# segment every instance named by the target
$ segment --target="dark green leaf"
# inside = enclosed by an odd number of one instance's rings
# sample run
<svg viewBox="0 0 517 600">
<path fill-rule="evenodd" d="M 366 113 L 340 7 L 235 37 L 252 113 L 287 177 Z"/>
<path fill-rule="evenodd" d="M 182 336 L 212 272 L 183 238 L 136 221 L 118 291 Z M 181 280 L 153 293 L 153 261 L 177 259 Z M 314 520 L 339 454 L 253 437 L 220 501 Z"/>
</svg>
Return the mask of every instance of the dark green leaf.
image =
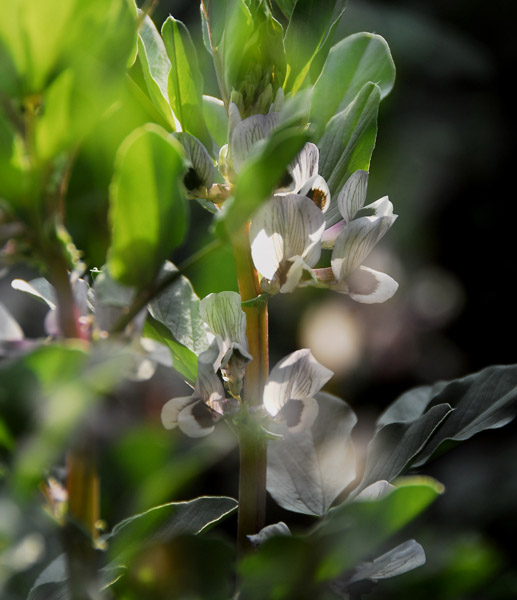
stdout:
<svg viewBox="0 0 517 600">
<path fill-rule="evenodd" d="M 367 83 L 345 110 L 338 114 L 330 120 L 318 145 L 320 150 L 319 172 L 327 182 L 331 193 L 331 198 L 335 198 L 349 177 L 357 170 L 368 171 L 371 157 L 375 145 L 377 130 L 377 118 L 380 99 L 380 92 L 378 86 L 371 83 Z M 327 226 L 331 226 L 341 219 L 337 203 L 334 199 L 326 215 Z"/>
<path fill-rule="evenodd" d="M 123 143 L 118 152 L 114 175 L 110 191 L 110 219 L 113 229 L 111 246 L 108 259 L 108 268 L 114 279 L 125 285 L 143 287 L 152 281 L 162 263 L 183 240 L 187 229 L 187 205 L 182 186 L 184 167 L 181 147 L 162 128 L 149 124 L 133 132 Z"/>
<path fill-rule="evenodd" d="M 326 393 L 317 394 L 319 409 L 318 418 L 309 430 L 295 434 L 286 431 L 281 439 L 269 441 L 268 450 L 268 462 L 267 485 L 268 490 L 278 504 L 287 510 L 320 516 L 325 514 L 341 491 L 355 478 L 355 454 L 350 433 L 358 420 L 351 408 L 341 399 Z"/>
<path fill-rule="evenodd" d="M 367 82 L 378 84 L 381 99 L 385 97 L 393 87 L 395 76 L 395 67 L 386 41 L 379 35 L 367 33 L 357 33 L 342 40 L 331 49 L 320 76 L 314 86 L 311 115 L 311 121 L 321 131 L 336 113 L 345 109 Z"/>
<path fill-rule="evenodd" d="M 359 485 L 354 491 L 354 496 L 371 484 L 381 480 L 391 481 L 408 468 L 415 457 L 424 447 L 434 432 L 453 410 L 448 404 L 440 404 L 431 409 L 418 418 L 408 423 L 390 423 L 378 430 L 368 447 L 367 456 L 364 475 Z"/>
</svg>

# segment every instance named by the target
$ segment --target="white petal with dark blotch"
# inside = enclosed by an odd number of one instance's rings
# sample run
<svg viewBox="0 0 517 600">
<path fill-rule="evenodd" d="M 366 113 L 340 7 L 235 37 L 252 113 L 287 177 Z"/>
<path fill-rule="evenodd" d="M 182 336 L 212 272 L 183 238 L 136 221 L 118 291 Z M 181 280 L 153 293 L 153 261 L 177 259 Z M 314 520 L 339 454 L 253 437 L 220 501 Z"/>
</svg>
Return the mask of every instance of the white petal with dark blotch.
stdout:
<svg viewBox="0 0 517 600">
<path fill-rule="evenodd" d="M 289 268 L 285 277 L 285 282 L 281 285 L 280 290 L 281 293 L 290 293 L 304 281 L 306 286 L 310 282 L 318 283 L 311 269 L 300 256 L 296 256 L 289 259 L 291 265 Z"/>
<path fill-rule="evenodd" d="M 324 213 L 327 211 L 330 205 L 331 197 L 330 191 L 324 178 L 320 175 L 316 174 L 307 181 L 300 190 L 299 194 L 309 197 L 316 206 Z"/>
<path fill-rule="evenodd" d="M 167 429 L 175 429 L 178 425 L 178 417 L 180 412 L 188 405 L 196 402 L 196 398 L 192 396 L 173 398 L 167 402 L 165 404 L 162 408 L 161 415 L 161 419 L 163 426 Z"/>
<path fill-rule="evenodd" d="M 332 372 L 317 361 L 312 355 L 309 349 L 303 349 L 295 352 L 282 359 L 272 370 L 267 380 L 264 390 L 263 404 L 268 413 L 274 418 L 289 400 L 304 400 L 313 397 L 332 376 Z"/>
<path fill-rule="evenodd" d="M 195 390 L 194 395 L 209 406 L 214 407 L 218 406 L 225 400 L 225 393 L 221 382 L 218 376 L 214 371 L 212 363 L 205 363 L 198 360 L 198 376 L 195 385 Z"/>
<path fill-rule="evenodd" d="M 318 402 L 313 398 L 305 398 L 303 399 L 289 399 L 285 405 L 281 409 L 276 416 L 276 420 L 282 422 L 287 426 L 291 433 L 296 433 L 304 431 L 310 428 L 313 424 L 318 416 L 319 408 Z"/>
<path fill-rule="evenodd" d="M 305 263 L 310 267 L 314 266 L 319 259 L 321 250 L 320 241 L 325 225 L 325 221 L 322 213 L 307 197 L 293 194 L 283 197 L 275 197 L 262 206 L 252 220 L 250 233 L 252 257 L 256 268 L 265 277 L 271 280 L 282 267 L 286 273 L 289 267 L 288 260 L 298 256 L 303 258 Z"/>
<path fill-rule="evenodd" d="M 319 151 L 316 145 L 308 141 L 303 147 L 293 162 L 289 165 L 288 169 L 294 182 L 294 186 L 293 190 L 297 192 L 305 185 L 308 180 L 318 174 Z"/>
<path fill-rule="evenodd" d="M 248 158 L 256 144 L 261 140 L 267 138 L 278 124 L 278 113 L 272 113 L 266 115 L 258 114 L 247 118 L 237 123 L 233 130 L 230 143 L 232 161 L 235 171 L 239 171 L 244 161 Z"/>
<path fill-rule="evenodd" d="M 193 136 L 185 132 L 180 132 L 173 134 L 180 142 L 184 149 L 191 166 L 184 179 L 186 187 L 191 190 L 202 186 L 209 188 L 214 182 L 215 169 L 207 150 L 199 140 Z"/>
<path fill-rule="evenodd" d="M 398 288 L 398 283 L 388 275 L 365 266 L 362 266 L 350 275 L 347 280 L 348 293 L 352 299 L 358 302 L 367 304 L 380 303 L 387 301 L 394 295 Z"/>
<path fill-rule="evenodd" d="M 188 436 L 196 438 L 203 437 L 212 433 L 215 427 L 214 423 L 215 421 L 211 410 L 203 401 L 199 401 L 189 404 L 178 414 L 178 425 L 182 432 Z"/>
<path fill-rule="evenodd" d="M 331 259 L 331 266 L 337 280 L 342 280 L 347 278 L 347 276 L 358 268 L 374 247 L 389 229 L 396 218 L 392 215 L 388 216 L 378 216 L 362 217 L 354 220 L 344 227 L 342 232 L 336 240 Z"/>
<path fill-rule="evenodd" d="M 359 170 L 350 176 L 339 193 L 337 199 L 338 208 L 346 223 L 350 222 L 354 218 L 356 214 L 364 205 L 366 197 L 368 181 L 368 172 Z"/>
</svg>

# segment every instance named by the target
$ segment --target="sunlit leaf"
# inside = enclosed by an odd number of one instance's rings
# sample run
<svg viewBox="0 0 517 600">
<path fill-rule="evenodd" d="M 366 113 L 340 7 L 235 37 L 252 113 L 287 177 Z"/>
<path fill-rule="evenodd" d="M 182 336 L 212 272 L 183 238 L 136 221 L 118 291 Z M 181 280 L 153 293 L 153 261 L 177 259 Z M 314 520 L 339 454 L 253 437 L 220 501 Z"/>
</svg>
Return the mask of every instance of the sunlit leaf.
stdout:
<svg viewBox="0 0 517 600">
<path fill-rule="evenodd" d="M 342 40 L 331 49 L 320 76 L 315 84 L 312 103 L 311 120 L 321 131 L 334 114 L 345 109 L 367 82 L 378 84 L 381 99 L 385 97 L 393 87 L 395 76 L 395 67 L 386 41 L 379 35 L 367 33 L 357 33 Z"/>
<path fill-rule="evenodd" d="M 198 138 L 208 149 L 212 151 L 212 140 L 205 123 L 202 108 L 203 78 L 198 63 L 196 50 L 187 28 L 183 23 L 169 16 L 162 26 L 161 32 L 164 44 L 171 63 L 167 85 L 168 98 L 172 109 L 182 126 L 183 130 Z"/>
<path fill-rule="evenodd" d="M 339 21 L 345 9 L 346 0 L 335 0 L 324 2 L 316 0 L 298 0 L 292 8 L 287 5 L 292 3 L 284 3 L 281 7 L 284 13 L 288 9 L 290 18 L 284 41 L 286 49 L 287 60 L 289 71 L 284 86 L 286 90 L 296 93 L 308 77 L 313 60 L 326 41 L 330 33 Z"/>
<path fill-rule="evenodd" d="M 240 173 L 234 192 L 234 196 L 227 200 L 216 224 L 216 231 L 222 236 L 226 237 L 240 228 L 250 217 L 255 210 L 270 196 L 280 180 L 287 166 L 294 158 L 308 140 L 307 133 L 294 128 L 277 130 L 261 145 L 259 150 L 247 160 Z"/>
<path fill-rule="evenodd" d="M 268 463 L 267 488 L 277 503 L 285 509 L 306 514 L 324 515 L 339 494 L 355 478 L 355 454 L 350 433 L 358 420 L 351 408 L 343 401 L 329 394 L 321 393 L 317 395 L 319 407 L 318 417 L 310 430 L 294 434 L 286 431 L 281 439 L 271 441 L 268 446 Z"/>
<path fill-rule="evenodd" d="M 213 138 L 220 148 L 222 146 L 227 142 L 228 124 L 228 118 L 224 104 L 220 99 L 211 96 L 203 95 L 202 100 L 202 104 L 203 114 L 208 128 Z"/>
<path fill-rule="evenodd" d="M 162 129 L 151 124 L 134 131 L 124 142 L 119 150 L 110 192 L 110 219 L 113 229 L 111 246 L 108 259 L 108 267 L 111 275 L 122 284 L 138 287 L 150 284 L 162 263 L 183 240 L 187 227 L 187 205 L 181 183 L 184 169 L 181 147 Z"/>
<path fill-rule="evenodd" d="M 149 95 L 153 103 L 160 112 L 173 131 L 178 129 L 178 122 L 173 112 L 169 103 L 168 92 L 168 79 L 171 66 L 169 58 L 163 41 L 151 18 L 146 16 L 141 27 L 138 42 L 138 56 L 143 72 Z"/>
<path fill-rule="evenodd" d="M 320 150 L 319 171 L 328 184 L 333 200 L 326 214 L 327 226 L 331 226 L 341 219 L 336 199 L 339 192 L 347 180 L 355 171 L 360 170 L 368 171 L 371 157 L 375 145 L 377 130 L 377 118 L 380 99 L 380 92 L 378 86 L 371 83 L 367 83 L 345 110 L 337 114 L 330 120 L 318 145 Z"/>
</svg>

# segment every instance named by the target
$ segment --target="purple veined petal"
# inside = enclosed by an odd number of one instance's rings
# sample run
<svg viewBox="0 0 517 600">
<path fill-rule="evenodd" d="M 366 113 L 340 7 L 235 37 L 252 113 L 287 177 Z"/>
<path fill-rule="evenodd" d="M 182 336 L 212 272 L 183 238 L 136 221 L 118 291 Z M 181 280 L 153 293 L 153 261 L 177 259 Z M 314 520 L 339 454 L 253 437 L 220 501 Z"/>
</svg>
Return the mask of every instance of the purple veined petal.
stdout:
<svg viewBox="0 0 517 600">
<path fill-rule="evenodd" d="M 208 326 L 213 334 L 220 337 L 223 343 L 224 353 L 228 350 L 232 344 L 237 344 L 243 353 L 247 353 L 246 325 L 246 316 L 241 307 L 241 298 L 238 293 L 231 291 L 226 291 L 218 293 L 212 293 L 208 295 L 200 301 L 200 313 L 203 320 Z"/>
<path fill-rule="evenodd" d="M 271 113 L 266 115 L 260 114 L 253 115 L 237 123 L 234 128 L 231 136 L 230 147 L 234 170 L 238 172 L 243 164 L 250 155 L 258 142 L 270 136 L 273 130 L 278 124 L 278 113 Z"/>
<path fill-rule="evenodd" d="M 308 141 L 303 147 L 293 162 L 289 165 L 289 171 L 294 182 L 294 192 L 298 193 L 305 184 L 312 178 L 318 174 L 319 151 L 316 145 Z"/>
<path fill-rule="evenodd" d="M 349 223 L 363 206 L 366 199 L 368 180 L 369 175 L 367 171 L 359 170 L 353 173 L 344 184 L 337 197 L 337 202 L 339 210 L 345 222 Z"/>
<path fill-rule="evenodd" d="M 289 400 L 303 400 L 313 397 L 333 375 L 331 371 L 319 363 L 312 355 L 309 349 L 301 349 L 287 356 L 274 367 L 267 380 L 264 390 L 263 404 L 266 410 L 271 416 L 275 417 Z"/>
<path fill-rule="evenodd" d="M 358 268 L 378 242 L 390 228 L 396 218 L 393 216 L 378 216 L 362 217 L 354 220 L 346 225 L 336 241 L 334 247 L 331 259 L 331 266 L 337 281 L 346 280 L 349 275 Z"/>
<path fill-rule="evenodd" d="M 331 197 L 330 191 L 326 182 L 322 176 L 316 174 L 307 181 L 300 190 L 299 194 L 309 197 L 312 201 L 323 213 L 327 212 L 330 205 Z"/>
<path fill-rule="evenodd" d="M 178 427 L 178 418 L 181 411 L 187 406 L 197 401 L 193 395 L 185 397 L 179 397 L 173 398 L 166 402 L 162 408 L 161 415 L 161 420 L 164 427 L 169 430 Z"/>
<path fill-rule="evenodd" d="M 275 420 L 284 423 L 288 428 L 291 433 L 298 433 L 309 429 L 315 421 L 318 415 L 319 409 L 318 402 L 313 398 L 307 398 L 303 399 L 289 399 L 276 415 Z"/>
<path fill-rule="evenodd" d="M 278 276 L 282 286 L 290 266 L 290 259 L 299 256 L 304 260 L 305 264 L 311 267 L 317 263 L 321 252 L 320 241 L 324 230 L 325 222 L 322 212 L 305 196 L 291 194 L 286 196 L 274 197 L 261 207 L 252 220 L 250 232 L 252 258 L 255 266 L 261 275 L 271 280 Z"/>
<path fill-rule="evenodd" d="M 211 410 L 201 399 L 193 403 L 188 404 L 178 413 L 178 426 L 183 433 L 190 437 L 196 438 L 205 437 L 214 431 L 215 425 L 215 421 L 214 414 Z"/>
</svg>

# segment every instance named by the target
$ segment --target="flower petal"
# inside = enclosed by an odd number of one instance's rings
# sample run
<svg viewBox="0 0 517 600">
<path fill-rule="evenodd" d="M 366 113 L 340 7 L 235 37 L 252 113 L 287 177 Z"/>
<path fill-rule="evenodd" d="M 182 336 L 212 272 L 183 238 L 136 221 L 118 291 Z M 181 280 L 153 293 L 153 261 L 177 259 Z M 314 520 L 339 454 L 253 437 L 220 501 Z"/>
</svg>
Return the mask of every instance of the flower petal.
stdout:
<svg viewBox="0 0 517 600">
<path fill-rule="evenodd" d="M 330 191 L 326 182 L 321 176 L 316 174 L 308 180 L 300 190 L 298 194 L 308 196 L 318 208 L 324 213 L 327 211 L 330 205 L 331 198 Z"/>
<path fill-rule="evenodd" d="M 297 256 L 301 257 L 309 267 L 314 266 L 318 260 L 321 252 L 320 240 L 324 230 L 325 222 L 322 212 L 307 197 L 293 194 L 282 197 L 275 197 L 262 206 L 252 220 L 250 233 L 252 257 L 256 268 L 265 277 L 272 280 L 276 275 L 280 276 L 283 284 L 290 265 L 288 261 Z"/>
<path fill-rule="evenodd" d="M 231 291 L 225 291 L 218 293 L 212 293 L 208 295 L 200 301 L 200 311 L 201 317 L 215 335 L 220 337 L 228 348 L 233 343 L 239 344 L 243 348 L 247 350 L 246 327 L 246 316 L 241 307 L 241 298 L 238 293 Z"/>
<path fill-rule="evenodd" d="M 289 171 L 294 182 L 294 191 L 297 192 L 305 185 L 307 181 L 318 174 L 319 151 L 316 145 L 308 141 L 303 147 L 293 162 L 289 165 Z"/>
<path fill-rule="evenodd" d="M 368 304 L 384 302 L 388 300 L 394 295 L 398 288 L 398 283 L 387 274 L 374 270 L 365 266 L 362 266 L 347 279 L 348 288 L 348 293 L 352 299 L 358 302 Z"/>
<path fill-rule="evenodd" d="M 347 278 L 347 276 L 358 268 L 374 247 L 389 229 L 397 217 L 393 213 L 389 214 L 389 206 L 384 204 L 383 207 L 387 212 L 386 216 L 377 216 L 361 217 L 352 221 L 344 228 L 342 232 L 336 240 L 331 260 L 331 265 L 335 276 L 337 280 L 342 280 Z M 392 206 L 388 199 L 387 203 Z"/>
<path fill-rule="evenodd" d="M 288 259 L 292 263 L 288 270 L 285 279 L 285 283 L 281 284 L 280 291 L 282 293 L 290 293 L 304 281 L 305 285 L 312 283 L 318 283 L 311 269 L 299 255 Z"/>
<path fill-rule="evenodd" d="M 196 438 L 206 436 L 213 432 L 215 420 L 214 415 L 210 409 L 203 401 L 199 400 L 188 405 L 178 414 L 178 425 L 182 432 L 188 436 Z"/>
<path fill-rule="evenodd" d="M 188 405 L 196 402 L 196 398 L 192 396 L 173 398 L 167 402 L 165 404 L 162 408 L 161 415 L 161 420 L 164 427 L 169 430 L 178 427 L 178 417 L 180 412 Z"/>
<path fill-rule="evenodd" d="M 230 147 L 234 170 L 238 172 L 245 160 L 248 158 L 257 142 L 269 136 L 278 123 L 278 113 L 271 113 L 266 115 L 260 114 L 253 115 L 237 123 L 234 128 L 231 136 Z"/>
<path fill-rule="evenodd" d="M 339 193 L 337 199 L 338 208 L 346 223 L 350 222 L 364 205 L 367 189 L 369 172 L 358 170 L 353 173 L 348 179 Z"/>
<path fill-rule="evenodd" d="M 317 418 L 319 409 L 318 402 L 313 398 L 307 398 L 303 399 L 289 399 L 276 415 L 276 420 L 285 423 L 291 433 L 297 433 L 309 429 Z"/>
<path fill-rule="evenodd" d="M 215 171 L 214 166 L 208 152 L 201 142 L 193 136 L 185 132 L 179 132 L 172 134 L 180 142 L 184 149 L 188 160 L 190 162 L 190 166 L 184 178 L 184 184 L 188 190 L 194 190 L 203 187 L 208 188 L 213 184 Z"/>
<path fill-rule="evenodd" d="M 263 404 L 268 413 L 274 418 L 289 400 L 304 400 L 313 397 L 332 376 L 332 372 L 317 361 L 312 355 L 309 349 L 303 349 L 295 352 L 282 359 L 272 370 L 267 380 L 264 390 Z"/>
</svg>

